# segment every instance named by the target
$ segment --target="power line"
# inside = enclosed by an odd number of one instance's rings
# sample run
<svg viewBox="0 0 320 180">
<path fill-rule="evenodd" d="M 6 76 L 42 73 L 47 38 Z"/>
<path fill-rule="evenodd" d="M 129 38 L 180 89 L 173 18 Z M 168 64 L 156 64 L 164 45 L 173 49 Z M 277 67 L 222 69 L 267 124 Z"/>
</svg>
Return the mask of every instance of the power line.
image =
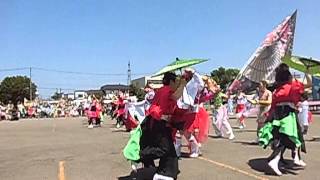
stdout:
<svg viewBox="0 0 320 180">
<path fill-rule="evenodd" d="M 41 83 L 43 86 L 48 87 L 46 86 L 53 87 L 58 87 L 56 86 L 61 87 L 80 86 L 89 86 L 93 87 L 98 85 L 101 83 L 95 83 L 97 84 L 91 83 Z M 117 80 L 126 81 L 126 79 L 125 79 L 119 79 Z"/>
<path fill-rule="evenodd" d="M 127 79 L 111 79 L 114 80 L 124 81 L 127 80 L 128 82 L 128 76 L 129 72 L 125 73 L 97 73 L 85 72 L 73 71 L 69 71 L 53 69 L 37 67 L 32 67 L 31 66 L 32 70 L 37 70 L 42 71 L 59 73 L 70 74 L 81 75 L 98 76 L 127 76 Z M 19 68 L 14 68 L 0 69 L 0 72 L 19 71 L 24 70 L 30 70 L 30 67 L 23 67 Z M 144 76 L 149 75 L 154 73 L 131 73 L 131 69 L 130 71 L 130 75 L 135 77 L 138 76 Z M 202 74 L 210 74 L 210 72 L 199 72 Z"/>
<path fill-rule="evenodd" d="M 0 72 L 15 71 L 26 70 L 27 70 L 31 69 L 29 68 L 31 67 L 24 67 L 20 68 L 12 68 L 4 69 L 0 69 Z"/>
<path fill-rule="evenodd" d="M 47 87 L 46 87 L 37 87 L 37 89 L 48 90 L 60 90 L 73 91 L 78 90 L 76 89 L 62 88 Z"/>
<path fill-rule="evenodd" d="M 36 67 L 31 67 L 33 71 L 34 70 L 50 72 L 61 73 L 67 74 L 84 75 L 102 76 L 126 76 L 129 74 L 125 73 L 96 73 L 88 72 L 72 71 L 62 70 L 46 68 Z M 17 71 L 25 70 L 29 70 L 31 68 L 29 67 L 23 67 L 21 68 L 16 68 L 0 69 L 0 72 Z M 143 76 L 153 74 L 151 73 L 131 73 L 132 76 Z"/>
<path fill-rule="evenodd" d="M 35 70 L 46 71 L 53 72 L 62 73 L 69 74 L 84 75 L 89 75 L 104 76 L 123 76 L 127 74 L 116 73 L 114 74 L 104 73 L 97 73 L 83 72 L 71 71 L 67 71 L 52 69 L 44 68 L 34 67 Z"/>
<path fill-rule="evenodd" d="M 71 74 L 82 75 L 86 75 L 103 76 L 127 76 L 127 74 L 125 73 L 95 73 L 87 72 L 71 71 L 59 70 L 55 69 L 43 68 L 37 67 L 33 67 L 33 69 L 42 71 L 46 71 L 60 73 Z M 138 73 L 136 74 L 132 74 L 135 75 L 146 75 L 150 73 Z"/>
</svg>

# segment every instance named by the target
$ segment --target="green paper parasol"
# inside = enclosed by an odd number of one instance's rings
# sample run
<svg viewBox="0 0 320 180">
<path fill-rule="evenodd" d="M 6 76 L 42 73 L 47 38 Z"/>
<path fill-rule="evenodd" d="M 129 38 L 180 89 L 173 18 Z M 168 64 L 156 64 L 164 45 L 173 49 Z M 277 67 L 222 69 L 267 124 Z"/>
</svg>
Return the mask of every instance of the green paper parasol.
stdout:
<svg viewBox="0 0 320 180">
<path fill-rule="evenodd" d="M 163 68 L 153 75 L 152 77 L 159 76 L 167 72 L 175 71 L 183 68 L 192 66 L 198 64 L 208 61 L 208 59 L 180 59 L 176 58 L 176 60 Z"/>
</svg>

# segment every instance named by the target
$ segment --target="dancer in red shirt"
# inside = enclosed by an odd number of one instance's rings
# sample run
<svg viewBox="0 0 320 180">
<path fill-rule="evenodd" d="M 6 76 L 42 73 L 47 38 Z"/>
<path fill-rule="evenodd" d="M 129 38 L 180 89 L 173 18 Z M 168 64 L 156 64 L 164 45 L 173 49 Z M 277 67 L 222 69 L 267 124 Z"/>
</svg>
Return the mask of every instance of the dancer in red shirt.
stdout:
<svg viewBox="0 0 320 180">
<path fill-rule="evenodd" d="M 154 180 L 165 179 L 172 180 L 177 178 L 178 171 L 178 159 L 174 147 L 172 133 L 173 129 L 170 122 L 171 116 L 176 108 L 177 100 L 182 94 L 186 81 L 181 78 L 179 83 L 174 73 L 165 73 L 163 79 L 163 87 L 156 91 L 156 93 L 151 105 L 147 118 L 141 123 L 142 135 L 140 141 L 140 159 L 143 163 L 145 167 L 155 167 L 154 160 L 160 158 L 159 165 L 156 173 L 153 178 Z"/>
<path fill-rule="evenodd" d="M 121 93 L 118 97 L 118 101 L 117 99 L 116 104 L 117 105 L 115 113 L 116 113 L 116 118 L 117 122 L 116 123 L 116 127 L 119 128 L 124 124 L 124 120 L 125 108 L 125 102 L 124 98 L 122 94 Z"/>
<path fill-rule="evenodd" d="M 276 71 L 276 88 L 272 95 L 272 99 L 271 110 L 269 111 L 269 115 L 267 119 L 267 122 L 264 127 L 259 130 L 259 140 L 261 144 L 265 147 L 270 144 L 271 144 L 273 148 L 273 152 L 269 158 L 269 162 L 268 164 L 277 175 L 282 175 L 282 173 L 278 167 L 279 161 L 281 158 L 281 153 L 283 153 L 286 148 L 293 150 L 294 163 L 300 166 L 304 166 L 306 165 L 301 159 L 298 149 L 300 149 L 304 152 L 306 152 L 305 144 L 303 138 L 298 122 L 297 113 L 297 105 L 300 100 L 305 88 L 311 86 L 311 79 L 306 75 L 308 83 L 306 86 L 300 82 L 292 78 L 289 68 L 286 64 L 280 64 Z"/>
</svg>

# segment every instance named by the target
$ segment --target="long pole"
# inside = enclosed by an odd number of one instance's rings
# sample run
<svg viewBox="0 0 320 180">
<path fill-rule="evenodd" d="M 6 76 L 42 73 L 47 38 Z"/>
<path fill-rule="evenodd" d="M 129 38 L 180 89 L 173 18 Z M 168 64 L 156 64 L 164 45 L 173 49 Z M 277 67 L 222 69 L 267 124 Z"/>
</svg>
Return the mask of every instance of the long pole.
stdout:
<svg viewBox="0 0 320 180">
<path fill-rule="evenodd" d="M 128 70 L 127 74 L 128 78 L 127 79 L 127 85 L 129 86 L 131 83 L 131 69 L 130 60 L 128 63 Z"/>
<path fill-rule="evenodd" d="M 32 101 L 32 67 L 30 67 L 30 75 L 29 73 L 30 77 L 30 82 L 29 86 L 30 94 L 30 101 Z"/>
<path fill-rule="evenodd" d="M 127 73 L 128 77 L 127 82 L 127 86 L 130 86 L 131 84 L 131 69 L 130 60 L 128 63 L 128 75 Z M 129 91 L 129 89 L 125 91 L 128 95 L 130 90 Z"/>
</svg>

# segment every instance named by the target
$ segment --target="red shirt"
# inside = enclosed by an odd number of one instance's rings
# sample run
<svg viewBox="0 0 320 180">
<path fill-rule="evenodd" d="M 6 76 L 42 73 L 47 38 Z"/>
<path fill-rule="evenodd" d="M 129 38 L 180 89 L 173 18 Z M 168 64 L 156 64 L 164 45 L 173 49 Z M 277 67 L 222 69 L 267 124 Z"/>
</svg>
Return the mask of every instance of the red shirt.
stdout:
<svg viewBox="0 0 320 180">
<path fill-rule="evenodd" d="M 304 84 L 297 80 L 293 80 L 292 82 L 289 82 L 279 87 L 273 92 L 272 101 L 272 107 L 273 109 L 276 105 L 277 104 L 283 102 L 291 102 L 297 105 L 301 98 L 302 93 L 303 95 L 304 89 Z"/>
<path fill-rule="evenodd" d="M 155 119 L 160 120 L 162 115 L 172 115 L 176 107 L 176 100 L 172 99 L 172 96 L 174 92 L 168 85 L 162 87 L 156 92 L 153 100 L 149 110 L 149 115 L 150 115 Z"/>
</svg>

